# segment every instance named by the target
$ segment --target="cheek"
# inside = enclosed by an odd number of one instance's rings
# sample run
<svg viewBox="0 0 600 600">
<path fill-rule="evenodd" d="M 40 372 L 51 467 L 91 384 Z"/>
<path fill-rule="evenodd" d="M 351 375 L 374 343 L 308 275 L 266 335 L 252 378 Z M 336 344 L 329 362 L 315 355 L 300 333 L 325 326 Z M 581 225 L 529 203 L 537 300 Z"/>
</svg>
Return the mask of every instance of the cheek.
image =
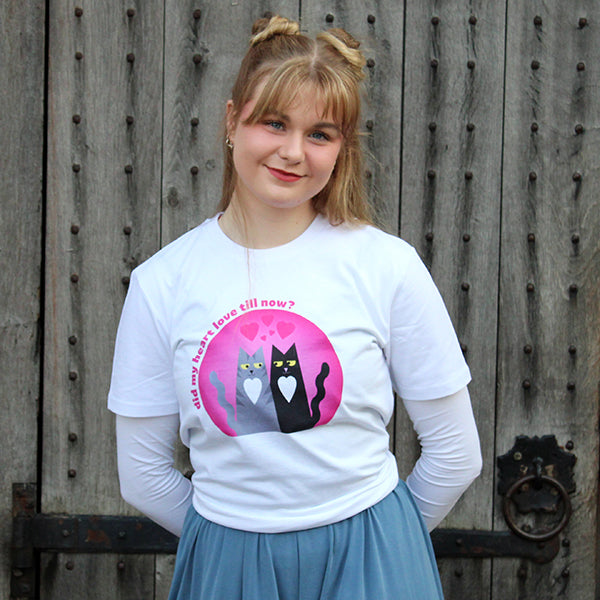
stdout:
<svg viewBox="0 0 600 600">
<path fill-rule="evenodd" d="M 338 147 L 336 148 L 330 148 L 324 149 L 323 153 L 318 157 L 318 161 L 320 165 L 320 170 L 325 174 L 330 174 L 334 169 L 339 152 L 340 148 Z"/>
<path fill-rule="evenodd" d="M 250 135 L 246 132 L 245 132 L 240 135 L 237 135 L 234 144 L 233 158 L 236 169 L 243 168 L 249 168 L 251 165 L 260 160 L 264 153 L 264 142 L 260 141 L 260 136 Z"/>
<path fill-rule="evenodd" d="M 272 135 L 258 129 L 253 130 L 255 131 L 247 132 L 244 136 L 243 143 L 239 148 L 243 154 L 247 156 L 249 160 L 261 160 L 275 152 L 277 147 Z"/>
</svg>

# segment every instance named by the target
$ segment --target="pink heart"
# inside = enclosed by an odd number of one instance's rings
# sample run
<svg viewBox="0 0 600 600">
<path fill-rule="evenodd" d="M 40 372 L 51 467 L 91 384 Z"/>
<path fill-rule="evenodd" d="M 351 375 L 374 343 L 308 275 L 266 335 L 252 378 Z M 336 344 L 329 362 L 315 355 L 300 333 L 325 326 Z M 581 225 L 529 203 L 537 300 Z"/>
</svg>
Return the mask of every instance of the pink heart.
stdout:
<svg viewBox="0 0 600 600">
<path fill-rule="evenodd" d="M 272 335 L 276 332 L 273 330 L 269 330 L 269 335 L 273 336 Z"/>
<path fill-rule="evenodd" d="M 260 337 L 262 338 L 261 339 L 264 341 L 266 341 L 267 337 L 268 336 L 264 335 Z"/>
<path fill-rule="evenodd" d="M 288 336 L 295 330 L 295 326 L 293 323 L 285 322 L 279 322 L 276 327 L 279 334 L 283 339 Z"/>
<path fill-rule="evenodd" d="M 252 323 L 241 326 L 240 331 L 247 339 L 252 340 L 256 337 L 257 333 L 258 333 L 259 327 L 258 323 Z"/>
<path fill-rule="evenodd" d="M 265 325 L 268 326 L 272 323 L 274 318 L 273 315 L 266 315 L 262 317 L 262 320 Z"/>
</svg>

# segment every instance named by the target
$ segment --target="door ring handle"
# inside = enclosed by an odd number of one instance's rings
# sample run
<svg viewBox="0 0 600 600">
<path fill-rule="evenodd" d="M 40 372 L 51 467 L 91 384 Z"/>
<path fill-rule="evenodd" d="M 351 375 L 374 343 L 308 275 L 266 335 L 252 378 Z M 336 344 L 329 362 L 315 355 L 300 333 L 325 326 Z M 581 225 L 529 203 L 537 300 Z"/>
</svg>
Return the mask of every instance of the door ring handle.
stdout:
<svg viewBox="0 0 600 600">
<path fill-rule="evenodd" d="M 557 535 L 565 528 L 571 516 L 572 510 L 571 502 L 568 493 L 563 485 L 559 481 L 552 477 L 545 475 L 535 475 L 531 474 L 519 479 L 507 490 L 503 503 L 503 513 L 506 521 L 511 530 L 520 537 L 530 541 L 540 542 L 549 540 Z M 512 496 L 525 484 L 534 482 L 535 481 L 540 481 L 547 484 L 557 490 L 561 498 L 564 505 L 563 513 L 560 521 L 549 531 L 537 533 L 533 532 L 528 532 L 520 528 L 514 521 L 510 511 L 510 504 L 512 500 Z"/>
</svg>

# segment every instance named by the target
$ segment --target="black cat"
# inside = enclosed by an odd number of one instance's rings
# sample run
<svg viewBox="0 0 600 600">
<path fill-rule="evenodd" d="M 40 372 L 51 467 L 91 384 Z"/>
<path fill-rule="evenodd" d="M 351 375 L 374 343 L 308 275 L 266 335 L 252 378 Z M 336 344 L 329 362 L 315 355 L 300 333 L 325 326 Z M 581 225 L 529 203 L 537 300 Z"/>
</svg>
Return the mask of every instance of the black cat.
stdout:
<svg viewBox="0 0 600 600">
<path fill-rule="evenodd" d="M 325 396 L 324 382 L 330 371 L 328 363 L 323 362 L 320 373 L 316 377 L 317 392 L 310 404 L 310 408 L 295 345 L 294 343 L 285 354 L 273 345 L 271 363 L 270 384 L 281 431 L 285 433 L 290 433 L 307 429 L 314 427 L 320 418 L 320 404 Z"/>
</svg>

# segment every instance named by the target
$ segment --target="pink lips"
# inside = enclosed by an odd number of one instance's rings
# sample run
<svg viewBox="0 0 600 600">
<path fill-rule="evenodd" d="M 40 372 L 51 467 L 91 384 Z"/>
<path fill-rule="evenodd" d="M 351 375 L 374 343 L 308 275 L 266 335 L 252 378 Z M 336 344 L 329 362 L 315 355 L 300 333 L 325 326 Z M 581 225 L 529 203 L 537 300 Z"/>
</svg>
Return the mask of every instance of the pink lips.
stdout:
<svg viewBox="0 0 600 600">
<path fill-rule="evenodd" d="M 268 171 L 275 177 L 280 180 L 287 182 L 294 182 L 299 180 L 303 177 L 297 174 L 270 167 L 267 166 Z"/>
</svg>

